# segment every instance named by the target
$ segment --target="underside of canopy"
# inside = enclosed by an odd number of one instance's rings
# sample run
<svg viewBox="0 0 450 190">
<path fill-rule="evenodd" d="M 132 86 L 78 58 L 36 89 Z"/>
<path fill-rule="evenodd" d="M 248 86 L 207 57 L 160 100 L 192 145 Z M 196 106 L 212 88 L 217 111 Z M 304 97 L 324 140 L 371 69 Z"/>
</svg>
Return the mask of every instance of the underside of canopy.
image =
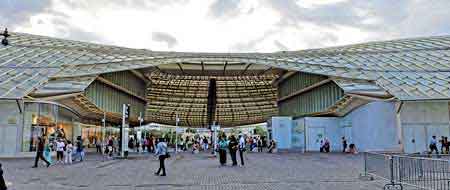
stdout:
<svg viewBox="0 0 450 190">
<path fill-rule="evenodd" d="M 262 122 L 271 116 L 277 115 L 277 82 L 289 72 L 301 72 L 325 76 L 343 89 L 346 94 L 340 105 L 352 105 L 351 100 L 377 98 L 394 98 L 400 100 L 431 100 L 450 99 L 450 37 L 446 36 L 419 38 L 367 43 L 337 47 L 309 50 L 267 53 L 211 53 L 165 52 L 117 47 L 18 33 L 12 33 L 9 38 L 10 46 L 0 46 L 0 99 L 21 99 L 27 97 L 54 99 L 71 99 L 75 102 L 88 101 L 83 94 L 87 87 L 95 81 L 99 81 L 121 90 L 106 80 L 101 81 L 103 74 L 125 71 L 130 71 L 147 83 L 146 94 L 137 96 L 131 92 L 123 91 L 147 102 L 145 112 L 146 120 L 170 124 L 174 124 L 176 113 L 182 117 L 181 124 L 188 126 L 205 126 L 208 122 L 208 102 L 209 84 L 211 79 L 215 79 L 217 100 L 213 119 L 226 126 L 232 126 Z M 85 102 L 81 103 L 100 116 L 103 110 L 97 106 Z M 330 112 L 348 109 L 348 107 L 336 105 L 329 108 Z"/>
</svg>

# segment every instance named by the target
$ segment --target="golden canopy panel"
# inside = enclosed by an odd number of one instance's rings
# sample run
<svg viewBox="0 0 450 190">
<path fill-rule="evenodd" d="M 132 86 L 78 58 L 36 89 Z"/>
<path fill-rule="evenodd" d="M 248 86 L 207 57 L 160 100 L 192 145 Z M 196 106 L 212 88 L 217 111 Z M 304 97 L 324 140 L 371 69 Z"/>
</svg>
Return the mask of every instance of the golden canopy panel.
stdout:
<svg viewBox="0 0 450 190">
<path fill-rule="evenodd" d="M 262 65 L 255 65 L 243 63 L 213 62 L 201 63 L 181 63 L 161 65 L 157 67 L 141 70 L 150 81 L 147 93 L 147 100 L 146 120 L 154 122 L 175 125 L 176 118 L 177 114 L 180 118 L 179 123 L 180 126 L 200 127 L 206 127 L 210 125 L 212 121 L 222 126 L 227 127 L 264 122 L 278 112 L 276 104 L 277 96 L 277 89 L 271 84 L 283 71 Z M 211 94 L 211 88 L 214 88 L 215 97 L 214 108 L 208 110 L 208 98 Z M 214 87 L 210 86 L 212 78 L 215 82 Z"/>
</svg>

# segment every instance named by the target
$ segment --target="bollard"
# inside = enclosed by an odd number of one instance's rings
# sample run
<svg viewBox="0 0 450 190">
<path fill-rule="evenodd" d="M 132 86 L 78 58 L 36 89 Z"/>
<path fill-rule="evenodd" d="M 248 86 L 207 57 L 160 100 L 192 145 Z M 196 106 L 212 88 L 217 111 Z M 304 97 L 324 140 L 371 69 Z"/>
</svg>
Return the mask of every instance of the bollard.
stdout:
<svg viewBox="0 0 450 190">
<path fill-rule="evenodd" d="M 364 152 L 364 176 L 368 176 L 367 161 L 368 157 L 368 153 L 366 152 Z"/>
<path fill-rule="evenodd" d="M 0 190 L 7 190 L 6 184 L 4 179 L 3 174 L 2 164 L 0 162 Z"/>
<path fill-rule="evenodd" d="M 403 190 L 403 185 L 401 183 L 397 183 L 395 182 L 394 169 L 394 156 L 390 155 L 388 156 L 389 160 L 390 178 L 390 183 L 385 185 L 384 188 L 384 190 Z"/>
</svg>

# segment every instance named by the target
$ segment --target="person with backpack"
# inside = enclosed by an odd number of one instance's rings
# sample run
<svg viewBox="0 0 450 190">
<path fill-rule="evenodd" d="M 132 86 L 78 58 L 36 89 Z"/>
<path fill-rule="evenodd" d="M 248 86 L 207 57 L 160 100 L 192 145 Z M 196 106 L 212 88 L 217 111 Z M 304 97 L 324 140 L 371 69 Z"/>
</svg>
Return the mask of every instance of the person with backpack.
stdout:
<svg viewBox="0 0 450 190">
<path fill-rule="evenodd" d="M 166 176 L 165 161 L 166 158 L 170 157 L 169 153 L 168 152 L 167 145 L 164 138 L 160 138 L 160 139 L 157 145 L 155 154 L 158 158 L 160 162 L 160 164 L 159 168 L 155 174 L 155 175 L 165 176 Z M 160 175 L 160 173 L 162 170 L 162 174 Z"/>
</svg>

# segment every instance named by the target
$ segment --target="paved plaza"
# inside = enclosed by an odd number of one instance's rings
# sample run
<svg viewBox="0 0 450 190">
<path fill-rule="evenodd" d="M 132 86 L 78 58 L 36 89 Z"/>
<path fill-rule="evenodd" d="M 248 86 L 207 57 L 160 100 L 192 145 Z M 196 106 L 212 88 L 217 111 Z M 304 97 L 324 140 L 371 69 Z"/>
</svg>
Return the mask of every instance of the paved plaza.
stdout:
<svg viewBox="0 0 450 190">
<path fill-rule="evenodd" d="M 381 189 L 384 183 L 383 181 L 363 181 L 358 178 L 362 168 L 362 155 L 356 155 L 328 154 L 310 153 L 306 154 L 294 153 L 281 153 L 277 154 L 257 153 L 247 154 L 246 167 L 234 167 L 230 166 L 220 167 L 218 161 L 207 154 L 193 154 L 184 153 L 179 155 L 178 159 L 170 158 L 167 163 L 168 176 L 164 177 L 154 176 L 154 173 L 158 166 L 158 161 L 152 156 L 139 157 L 127 160 L 117 160 L 101 161 L 99 156 L 92 155 L 84 162 L 75 164 L 70 166 L 56 165 L 49 168 L 41 167 L 37 169 L 32 169 L 32 159 L 1 160 L 4 166 L 6 180 L 11 183 L 10 189 L 37 190 L 41 189 L 52 190 L 78 189 L 115 190 L 131 189 L 135 190 L 154 189 L 278 189 L 282 190 L 293 189 L 340 189 L 344 190 L 357 189 Z"/>
</svg>

